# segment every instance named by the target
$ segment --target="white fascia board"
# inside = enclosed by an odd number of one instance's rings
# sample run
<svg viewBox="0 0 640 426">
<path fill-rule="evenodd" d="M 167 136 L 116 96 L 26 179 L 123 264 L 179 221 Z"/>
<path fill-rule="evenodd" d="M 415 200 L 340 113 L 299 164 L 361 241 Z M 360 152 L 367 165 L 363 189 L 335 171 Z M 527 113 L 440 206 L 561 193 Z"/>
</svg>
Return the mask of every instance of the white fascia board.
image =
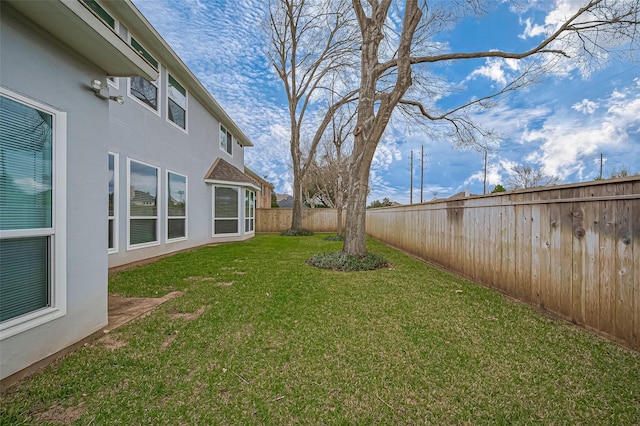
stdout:
<svg viewBox="0 0 640 426">
<path fill-rule="evenodd" d="M 140 76 L 151 81 L 158 79 L 159 72 L 141 56 L 111 28 L 98 17 L 86 6 L 78 0 L 39 0 L 33 1 L 11 0 L 3 0 L 57 38 L 79 54 L 105 71 L 107 75 L 117 77 Z"/>
<path fill-rule="evenodd" d="M 255 185 L 251 183 L 245 182 L 240 182 L 226 181 L 218 180 L 204 179 L 205 183 L 209 184 L 225 186 L 240 187 L 245 188 L 249 188 L 253 189 L 260 192 L 260 188 Z"/>
</svg>

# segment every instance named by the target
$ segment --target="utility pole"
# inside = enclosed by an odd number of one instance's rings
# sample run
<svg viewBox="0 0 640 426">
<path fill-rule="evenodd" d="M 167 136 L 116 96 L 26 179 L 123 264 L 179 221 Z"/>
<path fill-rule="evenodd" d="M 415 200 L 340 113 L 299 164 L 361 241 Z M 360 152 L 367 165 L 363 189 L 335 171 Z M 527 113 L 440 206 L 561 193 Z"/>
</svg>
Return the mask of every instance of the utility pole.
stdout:
<svg viewBox="0 0 640 426">
<path fill-rule="evenodd" d="M 600 157 L 600 167 L 599 180 L 602 180 L 603 166 L 603 155 L 601 152 Z"/>
<path fill-rule="evenodd" d="M 423 200 L 423 191 L 424 171 L 424 145 L 422 145 L 421 148 L 421 175 L 420 194 L 420 201 L 422 204 Z"/>
<path fill-rule="evenodd" d="M 414 203 L 413 202 L 412 200 L 413 194 L 413 150 L 411 150 L 410 163 L 410 204 Z"/>
</svg>

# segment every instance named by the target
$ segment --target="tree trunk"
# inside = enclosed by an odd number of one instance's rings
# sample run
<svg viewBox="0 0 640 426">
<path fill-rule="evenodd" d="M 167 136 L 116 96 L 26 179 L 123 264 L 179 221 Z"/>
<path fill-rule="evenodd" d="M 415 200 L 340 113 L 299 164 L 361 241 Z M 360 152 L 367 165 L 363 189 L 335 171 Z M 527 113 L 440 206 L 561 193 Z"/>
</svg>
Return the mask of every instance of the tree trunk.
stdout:
<svg viewBox="0 0 640 426">
<path fill-rule="evenodd" d="M 298 231 L 302 229 L 302 184 L 303 180 L 302 167 L 302 153 L 300 147 L 300 132 L 295 119 L 294 110 L 295 112 L 294 105 L 290 105 L 291 125 L 291 138 L 290 149 L 292 158 L 293 174 L 293 195 L 291 230 Z"/>
<path fill-rule="evenodd" d="M 293 186 L 293 195 L 292 216 L 292 220 L 290 229 L 297 231 L 301 230 L 303 226 L 302 223 L 302 184 L 301 180 L 300 173 L 294 173 Z"/>
<path fill-rule="evenodd" d="M 343 252 L 350 255 L 357 255 L 361 256 L 366 254 L 366 200 L 368 192 L 368 184 L 370 168 L 375 150 L 365 150 L 359 155 L 354 155 L 354 160 L 351 164 L 351 171 L 349 179 L 350 190 L 347 200 L 347 206 L 345 232 L 345 236 L 343 248 Z M 355 138 L 354 145 L 361 146 L 365 145 L 362 141 L 362 135 Z"/>
</svg>

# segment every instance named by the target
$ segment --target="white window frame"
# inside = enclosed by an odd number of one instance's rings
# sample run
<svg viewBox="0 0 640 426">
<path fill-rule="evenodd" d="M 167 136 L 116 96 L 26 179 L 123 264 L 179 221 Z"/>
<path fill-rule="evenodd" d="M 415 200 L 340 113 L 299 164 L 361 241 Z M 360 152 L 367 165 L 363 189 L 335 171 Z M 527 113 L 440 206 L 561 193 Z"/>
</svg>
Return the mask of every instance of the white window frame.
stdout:
<svg viewBox="0 0 640 426">
<path fill-rule="evenodd" d="M 160 223 L 162 196 L 161 198 L 162 190 L 160 168 L 156 166 L 133 158 L 127 157 L 127 188 L 131 188 L 131 162 L 134 162 L 156 169 L 156 201 L 157 207 L 156 212 L 156 216 L 131 216 L 131 197 L 129 193 L 127 196 L 127 250 L 132 250 L 160 245 Z M 156 219 L 156 240 L 148 242 L 131 245 L 131 219 Z"/>
<path fill-rule="evenodd" d="M 140 44 L 141 46 L 158 64 L 157 68 L 159 72 L 158 77 L 155 81 L 148 81 L 157 88 L 157 110 L 153 108 L 131 93 L 131 89 L 132 85 L 131 82 L 132 78 L 143 78 L 141 77 L 131 77 L 127 78 L 127 93 L 128 97 L 132 99 L 136 102 L 155 114 L 161 117 L 162 103 L 161 79 L 161 74 L 162 65 L 140 42 L 136 39 L 136 43 Z M 131 34 L 128 34 L 129 43 L 132 47 L 132 38 Z"/>
<path fill-rule="evenodd" d="M 242 188 L 236 186 L 228 185 L 212 185 L 212 237 L 225 237 L 240 236 L 243 228 L 243 223 L 241 222 L 243 209 L 244 200 L 241 196 L 241 192 Z M 220 218 L 220 220 L 237 220 L 237 233 L 226 233 L 216 234 L 215 229 L 216 215 L 215 217 L 216 197 L 216 188 L 227 188 L 236 190 L 238 194 L 237 209 L 237 216 L 234 218 Z"/>
<path fill-rule="evenodd" d="M 117 90 L 119 90 L 119 78 L 117 77 L 108 76 L 107 79 L 107 83 L 112 87 Z"/>
<path fill-rule="evenodd" d="M 119 192 L 119 154 L 111 152 L 108 152 L 108 155 L 114 157 L 114 198 L 113 202 L 114 214 L 113 216 L 108 216 L 108 220 L 113 222 L 113 247 L 108 249 L 108 253 L 110 254 L 119 252 Z"/>
<path fill-rule="evenodd" d="M 167 193 L 164 205 L 165 209 L 166 224 L 165 229 L 165 236 L 167 243 L 177 242 L 184 241 L 188 239 L 188 199 L 189 201 L 188 192 L 188 176 L 169 170 L 167 170 L 165 175 L 166 189 Z M 169 206 L 168 206 L 170 198 L 169 189 L 169 175 L 171 174 L 183 177 L 185 180 L 185 216 L 170 216 L 169 213 Z M 185 223 L 185 236 L 176 238 L 169 238 L 169 219 L 183 219 Z"/>
<path fill-rule="evenodd" d="M 219 142 L 220 150 L 224 152 L 229 156 L 233 156 L 233 142 L 234 138 L 231 132 L 225 127 L 220 123 L 219 132 Z"/>
<path fill-rule="evenodd" d="M 189 116 L 188 112 L 189 96 L 189 92 L 183 84 L 178 81 L 174 76 L 167 72 L 166 85 L 166 93 L 167 97 L 166 106 L 166 119 L 168 123 L 187 134 L 188 134 L 188 122 Z M 183 128 L 176 123 L 170 119 L 169 108 L 171 96 L 169 89 L 170 82 L 170 78 L 174 79 L 185 91 L 185 105 L 184 109 L 185 115 L 185 127 Z"/>
<path fill-rule="evenodd" d="M 255 233 L 255 220 L 256 198 L 256 191 L 246 188 L 245 189 L 245 199 L 244 222 L 243 220 L 244 226 L 244 230 L 245 234 L 251 234 Z M 253 194 L 253 198 L 252 203 L 249 207 L 249 215 L 246 214 L 247 203 L 249 196 L 249 194 Z M 251 229 L 247 229 L 246 222 L 247 224 L 247 220 L 251 220 L 252 225 Z"/>
<path fill-rule="evenodd" d="M 67 311 L 66 233 L 66 204 L 67 160 L 66 156 L 67 132 L 67 118 L 66 113 L 34 100 L 0 87 L 0 95 L 51 115 L 53 124 L 52 181 L 53 188 L 52 197 L 52 227 L 48 228 L 28 230 L 14 230 L 0 231 L 0 238 L 24 238 L 38 236 L 49 236 L 49 246 L 51 251 L 49 256 L 50 290 L 50 306 L 5 321 L 0 324 L 0 341 L 7 338 L 44 324 L 66 315 Z"/>
</svg>

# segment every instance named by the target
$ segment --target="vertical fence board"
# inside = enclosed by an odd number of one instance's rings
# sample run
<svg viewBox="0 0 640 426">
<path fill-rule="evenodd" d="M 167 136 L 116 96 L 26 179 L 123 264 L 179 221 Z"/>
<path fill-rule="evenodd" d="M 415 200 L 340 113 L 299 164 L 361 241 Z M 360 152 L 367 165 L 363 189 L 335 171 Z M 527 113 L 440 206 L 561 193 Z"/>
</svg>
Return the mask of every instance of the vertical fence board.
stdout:
<svg viewBox="0 0 640 426">
<path fill-rule="evenodd" d="M 633 290 L 634 318 L 633 334 L 632 347 L 640 348 L 640 200 L 632 200 L 632 205 L 633 221 L 632 226 L 633 232 L 632 236 L 633 242 L 632 251 L 633 249 L 633 259 L 632 263 L 633 269 L 633 280 L 634 285 Z M 640 194 L 640 182 L 636 183 L 633 188 L 637 188 L 636 194 Z"/>
<path fill-rule="evenodd" d="M 586 261 L 585 259 L 586 253 L 585 243 L 584 214 L 582 203 L 571 203 L 572 232 L 571 234 L 573 250 L 572 255 L 571 287 L 572 319 L 578 323 L 584 323 L 585 300 L 584 297 L 584 279 L 583 275 Z M 573 191 L 573 198 L 580 198 L 580 191 L 578 188 Z"/>
<path fill-rule="evenodd" d="M 599 293 L 600 317 L 599 315 L 600 330 L 609 335 L 613 336 L 614 332 L 615 304 L 615 284 L 616 270 L 615 266 L 616 262 L 615 251 L 615 201 L 604 201 L 601 205 L 599 215 L 599 230 L 598 234 L 600 251 L 599 274 Z"/>
<path fill-rule="evenodd" d="M 513 289 L 515 277 L 515 270 L 512 256 L 513 254 L 512 247 L 515 239 L 513 221 L 512 219 L 515 206 L 503 205 L 502 228 L 502 242 L 501 240 L 502 250 L 501 266 L 502 278 L 500 284 L 500 289 L 509 294 L 513 294 Z"/>
<path fill-rule="evenodd" d="M 539 274 L 538 278 L 540 291 L 540 307 L 547 308 L 551 293 L 550 271 L 551 253 L 551 247 L 550 239 L 551 235 L 550 218 L 550 204 L 538 204 L 539 215 L 540 243 L 539 268 L 538 270 Z M 550 195 L 548 190 L 540 194 L 540 200 L 548 200 Z"/>
<path fill-rule="evenodd" d="M 632 218 L 632 204 L 630 200 L 625 200 L 621 201 L 616 201 L 616 227 L 615 231 L 616 241 L 616 287 L 615 314 L 614 335 L 623 341 L 632 341 L 632 332 L 627 325 L 633 323 L 633 267 L 633 261 L 631 239 L 632 233 L 631 224 L 633 223 Z"/>
<path fill-rule="evenodd" d="M 561 234 L 560 255 L 561 262 L 559 295 L 560 309 L 559 313 L 563 316 L 570 319 L 572 318 L 572 309 L 573 305 L 572 290 L 573 264 L 573 208 L 572 203 L 564 203 L 560 205 L 560 230 Z M 563 189 L 561 192 L 561 198 L 570 198 L 574 195 L 572 190 Z"/>
<path fill-rule="evenodd" d="M 600 254 L 598 224 L 600 213 L 599 211 L 600 203 L 583 203 L 584 219 L 583 221 L 585 233 L 585 263 L 583 267 L 584 272 L 583 276 L 585 305 L 584 320 L 587 326 L 599 329 L 600 307 L 600 299 L 598 269 L 600 262 Z"/>
<path fill-rule="evenodd" d="M 530 286 L 531 290 L 530 295 L 530 300 L 534 306 L 540 306 L 541 297 L 540 280 L 540 275 L 542 252 L 543 249 L 541 244 L 541 225 L 540 221 L 542 204 L 535 204 L 530 206 L 531 214 L 530 213 L 531 227 L 531 258 L 530 281 Z M 539 194 L 532 194 L 532 201 L 536 201 L 539 200 Z"/>
<path fill-rule="evenodd" d="M 516 245 L 516 250 L 521 253 L 520 258 L 520 264 L 519 268 L 521 273 L 520 286 L 521 284 L 521 295 L 518 299 L 530 302 L 532 300 L 531 278 L 532 266 L 532 228 L 531 213 L 532 209 L 531 204 L 523 204 L 521 212 L 522 210 L 521 224 L 523 228 L 522 231 L 522 241 Z M 525 193 L 523 196 L 523 201 L 530 202 L 532 197 L 530 193 Z"/>
<path fill-rule="evenodd" d="M 562 243 L 561 218 L 561 204 L 549 204 L 550 214 L 550 246 L 552 254 L 550 261 L 550 270 L 554 272 L 549 276 L 550 286 L 550 296 L 548 304 L 549 309 L 557 313 L 561 313 L 561 305 L 562 289 L 563 285 L 562 276 L 563 260 L 561 256 Z"/>
</svg>

